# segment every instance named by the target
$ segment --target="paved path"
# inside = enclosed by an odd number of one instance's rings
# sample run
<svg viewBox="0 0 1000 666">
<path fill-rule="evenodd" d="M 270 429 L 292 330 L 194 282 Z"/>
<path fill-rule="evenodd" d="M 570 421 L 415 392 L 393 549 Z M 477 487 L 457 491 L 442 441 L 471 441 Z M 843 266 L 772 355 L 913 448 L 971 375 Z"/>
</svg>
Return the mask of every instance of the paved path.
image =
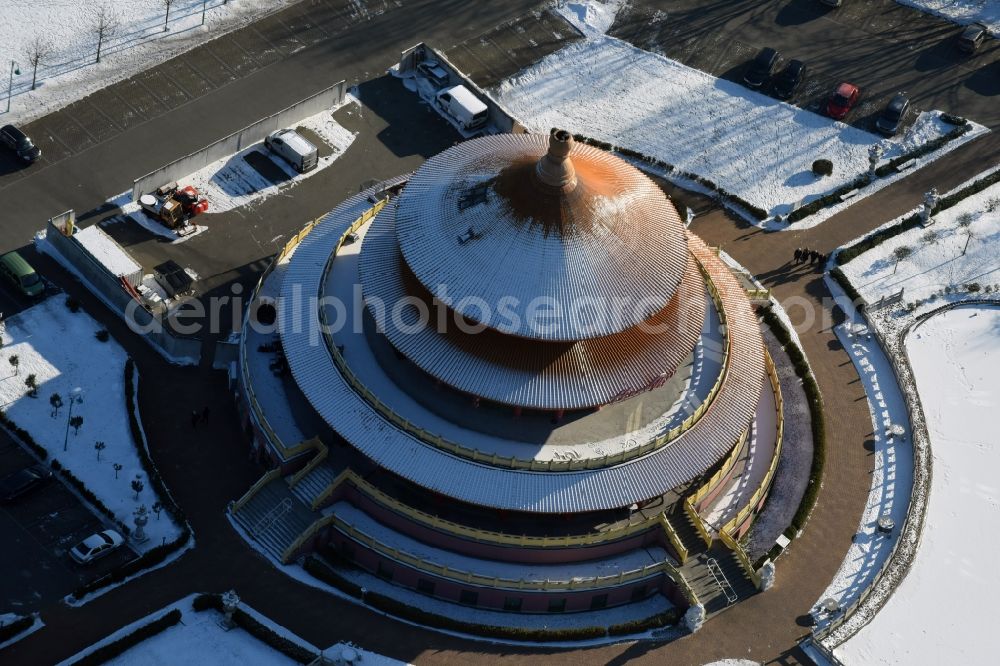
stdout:
<svg viewBox="0 0 1000 666">
<path fill-rule="evenodd" d="M 222 373 L 168 366 L 126 330 L 122 323 L 48 261 L 41 267 L 79 299 L 133 355 L 144 378 L 138 397 L 153 456 L 178 502 L 191 516 L 197 547 L 168 567 L 149 573 L 77 610 L 55 604 L 42 612 L 47 626 L 0 654 L 3 663 L 52 663 L 69 656 L 111 632 L 191 592 L 236 589 L 249 605 L 321 647 L 345 639 L 403 660 L 455 664 L 473 661 L 526 661 L 529 654 L 548 663 L 623 663 L 628 660 L 650 663 L 699 664 L 719 658 L 745 657 L 777 663 L 796 663 L 800 657 L 793 645 L 807 630 L 797 623 L 831 578 L 848 547 L 867 495 L 871 462 L 862 444 L 871 431 L 864 395 L 852 364 L 822 317 L 799 332 L 821 387 L 830 417 L 827 472 L 817 508 L 804 534 L 780 561 L 776 588 L 742 603 L 706 625 L 699 634 L 665 645 L 643 643 L 564 651 L 496 646 L 437 634 L 391 620 L 295 582 L 272 568 L 234 532 L 223 514 L 228 501 L 240 496 L 261 472 L 247 459 L 247 444 L 234 427 L 238 420 Z M 790 265 L 791 250 L 804 244 L 824 252 L 913 207 L 931 185 L 943 191 L 994 163 L 1000 151 L 1000 138 L 987 135 L 810 230 L 769 234 L 734 222 L 717 210 L 697 219 L 694 230 L 712 244 L 721 244 L 768 285 L 783 302 L 797 296 L 821 308 L 826 291 L 819 273 Z M 398 47 L 432 35 L 447 44 L 450 29 L 475 34 L 498 20 L 480 6 L 454 2 L 448 12 L 420 3 L 362 26 L 338 43 L 320 43 L 268 68 L 268 80 L 336 66 L 359 73 Z M 204 104 L 240 104 L 234 85 L 208 95 Z M 209 423 L 193 430 L 184 415 L 208 405 L 213 413 Z M 356 66 L 346 63 L 374 39 L 386 47 Z M 87 160 L 71 156 L 63 162 L 83 179 L 91 178 Z M 183 127 L 185 117 L 200 112 L 196 107 L 147 130 L 151 134 L 168 126 Z M 126 154 L 130 146 L 124 141 L 100 153 L 105 160 Z M 65 183 L 66 172 L 60 171 L 60 180 L 32 185 L 42 193 Z M 51 205 L 74 205 L 79 195 L 66 190 Z M 23 225 L 35 229 L 38 217 L 36 210 Z M 54 173 L 40 172 L 38 181 L 54 178 Z"/>
</svg>

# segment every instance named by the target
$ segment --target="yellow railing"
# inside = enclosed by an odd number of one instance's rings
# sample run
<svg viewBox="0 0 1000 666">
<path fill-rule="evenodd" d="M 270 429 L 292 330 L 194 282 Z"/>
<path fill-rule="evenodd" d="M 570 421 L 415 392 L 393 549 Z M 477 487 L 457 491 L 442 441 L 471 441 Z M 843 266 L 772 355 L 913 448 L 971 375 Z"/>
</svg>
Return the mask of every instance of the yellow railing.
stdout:
<svg viewBox="0 0 1000 666">
<path fill-rule="evenodd" d="M 700 602 L 698 597 L 681 572 L 668 562 L 665 565 L 665 570 L 677 584 L 688 603 L 692 606 L 698 605 Z"/>
<path fill-rule="evenodd" d="M 550 460 L 544 461 L 489 454 L 446 439 L 410 422 L 389 408 L 356 377 L 341 354 L 326 323 L 324 309 L 318 311 L 323 337 L 334 364 L 353 390 L 395 426 L 419 440 L 460 457 L 497 467 L 534 471 L 556 472 L 561 471 L 575 471 L 607 467 L 640 457 L 660 448 L 679 437 L 693 427 L 710 407 L 727 376 L 729 363 L 730 339 L 726 330 L 726 316 L 718 291 L 704 267 L 699 264 L 710 294 L 716 305 L 720 320 L 720 327 L 725 339 L 720 373 L 705 399 L 692 414 L 678 426 L 646 443 L 628 450 L 600 457 L 566 461 L 560 460 Z M 322 282 L 326 283 L 326 278 L 339 251 L 347 237 L 371 219 L 385 205 L 382 201 L 360 218 L 343 234 L 325 267 Z"/>
<path fill-rule="evenodd" d="M 694 507 L 720 484 L 722 480 L 732 469 L 735 465 L 743 448 L 747 434 L 747 430 L 734 445 L 721 466 L 695 493 L 687 498 Z"/>
<path fill-rule="evenodd" d="M 704 521 L 693 505 L 689 497 L 683 503 L 685 511 L 691 520 L 699 535 L 709 548 L 714 540 Z"/>
<path fill-rule="evenodd" d="M 285 550 L 280 557 L 283 564 L 289 564 L 293 559 L 294 553 L 298 551 L 305 543 L 321 530 L 333 523 L 333 514 L 331 513 L 320 517 L 308 526 Z"/>
<path fill-rule="evenodd" d="M 590 546 L 619 540 L 653 529 L 659 524 L 657 516 L 646 520 L 603 531 L 563 536 L 539 536 L 511 534 L 480 529 L 446 520 L 412 507 L 392 497 L 348 468 L 338 476 L 315 500 L 315 506 L 320 506 L 345 481 L 374 502 L 421 525 L 459 538 L 502 546 L 516 546 L 530 548 L 560 548 Z"/>
<path fill-rule="evenodd" d="M 327 458 L 329 451 L 328 447 L 317 437 L 308 440 L 313 446 L 317 452 L 302 469 L 295 473 L 290 479 L 290 485 L 294 485 L 307 475 L 323 461 Z"/>
<path fill-rule="evenodd" d="M 778 465 L 782 446 L 783 430 L 783 403 L 779 379 L 772 359 L 765 350 L 765 365 L 771 384 L 775 402 L 777 414 L 776 437 L 774 453 L 765 477 L 747 504 L 729 521 L 720 530 L 731 533 L 747 519 L 749 515 L 758 509 L 758 505 L 768 492 Z"/>
<path fill-rule="evenodd" d="M 749 299 L 754 300 L 766 300 L 770 298 L 770 290 L 765 288 L 755 288 L 753 289 L 747 289 L 746 293 Z"/>
<path fill-rule="evenodd" d="M 334 514 L 329 514 L 330 522 L 337 529 L 354 540 L 395 561 L 421 571 L 440 577 L 486 587 L 525 590 L 584 590 L 622 584 L 650 577 L 674 569 L 669 563 L 665 561 L 612 575 L 583 578 L 577 577 L 566 580 L 528 580 L 486 576 L 477 573 L 449 567 L 406 553 L 383 543 L 339 518 Z"/>
<path fill-rule="evenodd" d="M 280 466 L 267 471 L 262 477 L 255 482 L 241 498 L 234 502 L 231 508 L 231 513 L 235 514 L 238 511 L 263 487 L 281 475 Z"/>
<path fill-rule="evenodd" d="M 681 541 L 675 530 L 665 515 L 661 513 L 658 517 L 660 523 L 670 542 L 678 554 L 680 564 L 684 564 L 688 558 L 689 553 Z"/>
<path fill-rule="evenodd" d="M 760 587 L 760 577 L 754 568 L 746 552 L 743 548 L 729 533 L 724 530 L 720 530 L 719 534 L 720 540 L 736 554 L 737 558 L 745 572 L 755 586 Z"/>
</svg>

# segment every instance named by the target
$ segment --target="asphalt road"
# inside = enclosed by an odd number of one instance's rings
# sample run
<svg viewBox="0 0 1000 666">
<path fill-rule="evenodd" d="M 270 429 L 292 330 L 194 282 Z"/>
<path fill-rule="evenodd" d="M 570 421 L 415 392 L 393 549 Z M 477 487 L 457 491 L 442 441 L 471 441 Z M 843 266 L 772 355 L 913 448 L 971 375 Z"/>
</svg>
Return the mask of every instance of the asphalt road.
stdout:
<svg viewBox="0 0 1000 666">
<path fill-rule="evenodd" d="M 701 70 L 734 81 L 741 81 L 747 63 L 764 47 L 774 47 L 784 60 L 799 59 L 807 63 L 808 75 L 793 103 L 818 111 L 836 85 L 844 80 L 859 85 L 863 96 L 846 121 L 863 129 L 871 129 L 871 123 L 892 95 L 902 90 L 910 95 L 914 110 L 939 110 L 965 116 L 993 128 L 1000 127 L 1000 39 L 987 40 L 978 53 L 971 56 L 960 53 L 954 45 L 962 27 L 889 0 L 847 0 L 840 9 L 826 8 L 816 0 L 771 0 L 766 2 L 739 0 L 708 2 L 701 0 L 633 0 L 615 22 L 611 34 Z"/>
</svg>

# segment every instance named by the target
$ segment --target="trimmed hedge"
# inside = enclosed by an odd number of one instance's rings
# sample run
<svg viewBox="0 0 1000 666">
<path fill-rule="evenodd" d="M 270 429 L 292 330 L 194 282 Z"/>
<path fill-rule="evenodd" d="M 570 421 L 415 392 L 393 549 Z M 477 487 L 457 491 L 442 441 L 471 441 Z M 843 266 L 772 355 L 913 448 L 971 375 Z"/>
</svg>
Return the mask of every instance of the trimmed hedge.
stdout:
<svg viewBox="0 0 1000 666">
<path fill-rule="evenodd" d="M 75 590 L 72 594 L 74 598 L 79 599 L 90 593 L 108 586 L 121 582 L 127 578 L 144 570 L 162 563 L 168 556 L 184 547 L 190 539 L 190 532 L 186 529 L 174 540 L 153 548 L 138 557 L 119 566 L 102 576 L 86 583 Z"/>
<path fill-rule="evenodd" d="M 30 628 L 34 622 L 34 617 L 30 615 L 19 617 L 15 620 L 0 627 L 0 644 L 7 641 Z"/>
<path fill-rule="evenodd" d="M 787 217 L 787 221 L 791 223 L 805 218 L 813 214 L 826 207 L 839 203 L 841 197 L 851 191 L 863 187 L 869 183 L 868 174 L 863 174 L 846 184 L 829 193 L 806 204 L 791 212 Z"/>
<path fill-rule="evenodd" d="M 894 237 L 920 226 L 920 217 L 917 213 L 903 219 L 892 226 L 886 227 L 866 236 L 856 243 L 841 250 L 836 257 L 837 265 L 843 265 L 851 261 L 861 254 Z M 961 201 L 995 184 L 1000 181 L 1000 169 L 984 177 L 940 199 L 934 209 L 932 214 L 936 214 L 956 205 Z"/>
<path fill-rule="evenodd" d="M 129 527 L 119 520 L 111 510 L 79 479 L 70 471 L 62 466 L 58 459 L 53 458 L 50 462 L 51 468 L 57 473 L 82 496 L 85 500 L 116 525 L 123 535 L 129 535 L 131 531 Z"/>
<path fill-rule="evenodd" d="M 155 463 L 151 459 L 144 443 L 145 441 L 142 428 L 134 409 L 136 393 L 133 379 L 135 362 L 131 357 L 126 360 L 124 372 L 124 379 L 126 398 L 126 407 L 128 415 L 130 429 L 139 459 L 148 480 L 156 495 L 161 498 L 164 510 L 177 522 L 183 525 L 186 521 L 186 517 L 181 508 L 177 505 L 163 482 Z"/>
<path fill-rule="evenodd" d="M 860 311 L 864 305 L 862 297 L 840 268 L 835 266 L 830 272 L 831 276 L 845 292 Z"/>
<path fill-rule="evenodd" d="M 792 362 L 797 375 L 801 380 L 810 410 L 813 445 L 813 456 L 808 485 L 789 526 L 784 534 L 792 540 L 805 525 L 815 505 L 821 485 L 826 453 L 825 426 L 825 418 L 821 394 L 804 355 L 778 316 L 768 306 L 759 308 L 764 321 L 781 344 Z"/>
<path fill-rule="evenodd" d="M 310 555 L 304 562 L 304 569 L 319 580 L 337 588 L 379 610 L 409 621 L 441 629 L 499 639 L 542 642 L 584 640 L 612 635 L 624 635 L 672 625 L 677 622 L 677 611 L 673 609 L 664 613 L 640 620 L 636 620 L 607 627 L 589 627 L 554 629 L 536 629 L 509 627 L 471 623 L 432 613 L 407 605 L 380 593 L 370 591 L 362 595 L 360 586 L 346 578 L 316 555 Z"/>
<path fill-rule="evenodd" d="M 308 664 L 315 660 L 318 655 L 279 634 L 240 608 L 236 608 L 233 613 L 232 618 L 235 624 L 260 641 L 295 661 L 302 664 Z M 192 605 L 195 611 L 200 612 L 211 609 L 221 612 L 225 612 L 220 594 L 200 594 L 193 600 Z"/>
<path fill-rule="evenodd" d="M 73 662 L 74 666 L 95 666 L 106 662 L 124 653 L 129 649 L 175 625 L 181 620 L 181 610 L 173 609 L 159 618 L 137 628 L 130 633 L 106 645 L 100 647 L 77 661 Z"/>
<path fill-rule="evenodd" d="M 716 194 L 719 200 L 731 206 L 743 209 L 751 216 L 758 220 L 765 220 L 768 216 L 768 212 L 743 199 L 736 195 L 725 190 L 712 181 L 695 174 L 681 170 L 671 164 L 629 148 L 621 147 L 576 133 L 574 140 L 611 152 L 616 152 L 624 156 L 658 167 L 667 173 L 699 183 Z"/>
</svg>

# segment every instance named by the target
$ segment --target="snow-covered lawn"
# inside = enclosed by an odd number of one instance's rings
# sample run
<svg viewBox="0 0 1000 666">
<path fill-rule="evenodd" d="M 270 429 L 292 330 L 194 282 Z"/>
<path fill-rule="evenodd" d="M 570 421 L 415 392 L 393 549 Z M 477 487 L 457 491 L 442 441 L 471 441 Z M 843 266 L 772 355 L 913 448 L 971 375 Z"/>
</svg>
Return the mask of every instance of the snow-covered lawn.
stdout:
<svg viewBox="0 0 1000 666">
<path fill-rule="evenodd" d="M 165 9 L 162 0 L 106 0 L 120 27 L 105 43 L 100 64 L 96 64 L 96 41 L 92 27 L 97 2 L 80 2 L 76 0 L 1 0 L 0 5 L 0 54 L 4 75 L 0 88 L 5 98 L 7 93 L 7 67 L 12 59 L 18 63 L 22 74 L 14 79 L 11 114 L 1 116 L 4 122 L 22 123 L 58 109 L 90 93 L 166 60 L 220 34 L 239 27 L 264 14 L 296 0 L 208 0 L 204 27 L 202 23 L 202 0 L 173 0 L 170 12 L 169 31 L 164 32 Z M 32 69 L 26 51 L 39 37 L 51 46 L 51 54 L 38 65 L 38 89 L 31 91 Z"/>
<path fill-rule="evenodd" d="M 555 126 L 638 151 L 706 179 L 774 216 L 790 213 L 794 208 L 845 185 L 868 170 L 868 147 L 880 142 L 886 147 L 883 162 L 953 130 L 935 112 L 923 113 L 905 135 L 890 140 L 782 102 L 599 33 L 605 18 L 597 17 L 595 25 L 586 26 L 587 40 L 569 45 L 499 85 L 496 94 L 500 102 L 534 131 L 545 132 Z M 814 177 L 811 164 L 820 157 L 833 161 L 833 177 Z M 577 23 L 586 14 L 585 3 L 570 3 L 562 14 Z M 826 210 L 807 218 L 811 224 L 822 220 L 832 211 Z M 960 139 L 945 145 L 943 152 L 958 146 Z"/>
<path fill-rule="evenodd" d="M 1000 182 L 936 215 L 931 226 L 911 230 L 882 243 L 842 267 L 843 272 L 866 301 L 872 303 L 903 290 L 903 302 L 922 301 L 915 314 L 940 306 L 948 301 L 967 297 L 968 285 L 979 285 L 982 291 L 1000 289 L 1000 264 L 997 260 L 997 249 L 1000 242 Z M 876 319 L 901 314 L 892 307 L 880 308 L 869 307 L 869 317 Z M 911 254 L 897 262 L 896 252 L 906 253 L 899 248 L 907 248 Z"/>
<path fill-rule="evenodd" d="M 94 336 L 101 326 L 82 311 L 74 313 L 68 309 L 62 296 L 54 296 L 4 321 L 0 399 L 4 412 L 16 424 L 29 432 L 34 440 L 49 452 L 49 460 L 55 459 L 79 479 L 125 524 L 133 528 L 133 511 L 142 503 L 149 509 L 158 501 L 142 467 L 130 432 L 124 387 L 125 351 L 112 339 L 102 343 Z M 182 532 L 165 511 L 158 518 L 151 512 L 146 530 L 150 540 L 133 547 L 141 551 L 174 539 Z M 73 416 L 83 417 L 83 423 L 78 432 L 67 428 L 72 390 L 83 388 L 83 403 L 73 404 Z M 38 386 L 37 397 L 31 397 L 25 380 L 34 374 Z M 57 392 L 64 403 L 54 417 L 50 397 Z M 130 484 L 138 475 L 145 486 L 136 499 Z M 106 445 L 99 456 L 94 443 L 101 441 Z M 14 355 L 19 361 L 16 372 L 9 360 Z M 115 463 L 122 465 L 116 479 Z"/>
<path fill-rule="evenodd" d="M 962 306 L 934 316 L 911 331 L 906 343 L 928 425 L 933 457 L 933 475 L 922 540 L 917 556 L 906 578 L 873 621 L 836 650 L 835 655 L 846 664 L 996 664 L 996 652 L 991 639 L 1000 580 L 996 575 L 994 529 L 1000 522 L 1000 491 L 996 473 L 1000 468 L 1000 449 L 993 425 L 1000 389 L 1000 307 Z"/>
<path fill-rule="evenodd" d="M 911 6 L 925 12 L 938 15 L 956 23 L 965 24 L 976 22 L 981 22 L 988 26 L 993 34 L 1000 33 L 1000 0 L 895 0 L 900 4 Z"/>
<path fill-rule="evenodd" d="M 868 399 L 873 431 L 870 442 L 865 443 L 873 457 L 873 470 L 869 496 L 855 536 L 840 567 L 831 583 L 818 599 L 812 611 L 820 627 L 837 618 L 821 610 L 821 603 L 829 598 L 835 599 L 841 609 L 848 608 L 869 588 L 889 558 L 898 539 L 909 508 L 913 485 L 913 455 L 911 426 L 905 402 L 889 360 L 868 327 L 856 320 L 858 315 L 845 303 L 848 317 L 846 322 L 835 327 L 837 337 L 853 360 Z M 889 535 L 878 530 L 878 520 L 883 517 L 891 518 L 895 527 Z M 833 283 L 830 290 L 838 289 Z"/>
<path fill-rule="evenodd" d="M 130 632 L 139 626 L 147 624 L 174 609 L 181 610 L 182 616 L 179 623 L 142 642 L 106 663 L 110 666 L 131 666 L 135 664 L 150 666 L 211 663 L 215 666 L 291 666 L 298 663 L 259 640 L 239 627 L 227 630 L 222 627 L 223 615 L 215 610 L 194 611 L 191 603 L 196 595 L 191 595 L 124 628 L 63 663 L 73 663 L 85 654 Z M 338 643 L 325 649 L 323 653 L 330 661 L 353 657 L 353 662 L 336 661 L 335 663 L 358 663 L 379 666 L 400 666 L 404 663 L 346 643 Z M 279 635 L 307 650 L 319 654 L 320 650 L 241 602 L 240 609 Z"/>
</svg>

